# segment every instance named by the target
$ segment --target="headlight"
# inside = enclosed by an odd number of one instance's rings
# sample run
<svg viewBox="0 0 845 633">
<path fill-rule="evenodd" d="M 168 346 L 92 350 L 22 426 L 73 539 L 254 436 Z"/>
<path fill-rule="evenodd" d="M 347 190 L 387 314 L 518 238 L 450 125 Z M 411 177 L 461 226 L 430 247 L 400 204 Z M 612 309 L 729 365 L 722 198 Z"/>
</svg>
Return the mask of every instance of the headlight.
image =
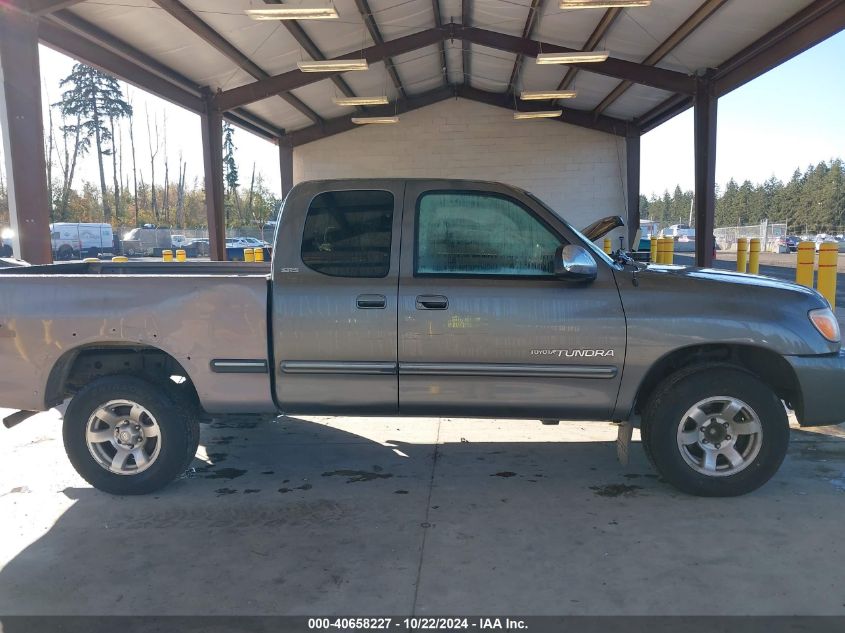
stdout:
<svg viewBox="0 0 845 633">
<path fill-rule="evenodd" d="M 808 315 L 811 321 L 820 334 L 826 339 L 831 342 L 836 343 L 840 342 L 840 330 L 838 321 L 831 309 L 827 308 L 822 308 L 809 311 Z"/>
</svg>

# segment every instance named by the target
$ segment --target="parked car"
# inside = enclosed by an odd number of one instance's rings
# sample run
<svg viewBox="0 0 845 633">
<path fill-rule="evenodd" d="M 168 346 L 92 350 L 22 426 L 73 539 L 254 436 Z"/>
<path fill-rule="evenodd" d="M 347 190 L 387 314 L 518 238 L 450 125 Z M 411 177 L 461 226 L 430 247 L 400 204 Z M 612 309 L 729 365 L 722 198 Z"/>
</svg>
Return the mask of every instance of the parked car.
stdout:
<svg viewBox="0 0 845 633">
<path fill-rule="evenodd" d="M 125 234 L 121 243 L 121 248 L 124 255 L 133 256 L 153 256 L 160 257 L 163 250 L 172 249 L 172 241 L 171 230 L 168 228 L 159 228 L 152 225 L 145 225 L 145 226 L 133 229 Z"/>
<path fill-rule="evenodd" d="M 825 234 L 820 234 L 816 236 L 814 241 L 815 247 L 815 251 L 818 252 L 820 251 L 820 247 L 822 243 L 831 243 L 836 244 L 839 252 L 845 252 L 845 242 L 838 240 L 833 236 Z"/>
<path fill-rule="evenodd" d="M 68 223 L 60 222 L 50 224 L 51 238 L 51 245 L 54 259 L 65 260 L 82 257 L 96 257 L 102 254 L 115 254 L 113 230 L 111 225 L 107 223 Z"/>
<path fill-rule="evenodd" d="M 189 246 L 193 248 L 196 252 L 197 256 L 208 256 L 210 252 L 210 246 L 209 239 L 205 238 L 197 238 L 189 241 Z"/>
<path fill-rule="evenodd" d="M 645 266 L 620 253 L 610 257 L 532 194 L 503 184 L 454 180 L 364 179 L 300 183 L 287 194 L 269 276 L 263 268 L 220 261 L 164 266 L 156 262 L 61 264 L 0 270 L 0 366 L 9 368 L 0 384 L 0 406 L 22 410 L 3 420 L 8 425 L 70 399 L 63 418 L 64 444 L 74 469 L 93 486 L 113 494 L 149 494 L 182 473 L 198 448 L 200 418 L 244 413 L 322 415 L 454 416 L 554 420 L 619 420 L 621 454 L 625 454 L 633 424 L 639 424 L 645 452 L 665 480 L 686 493 L 709 496 L 739 495 L 761 486 L 778 470 L 789 444 L 788 407 L 804 427 L 845 421 L 845 363 L 838 323 L 826 300 L 813 289 L 770 278 L 682 266 Z"/>
</svg>

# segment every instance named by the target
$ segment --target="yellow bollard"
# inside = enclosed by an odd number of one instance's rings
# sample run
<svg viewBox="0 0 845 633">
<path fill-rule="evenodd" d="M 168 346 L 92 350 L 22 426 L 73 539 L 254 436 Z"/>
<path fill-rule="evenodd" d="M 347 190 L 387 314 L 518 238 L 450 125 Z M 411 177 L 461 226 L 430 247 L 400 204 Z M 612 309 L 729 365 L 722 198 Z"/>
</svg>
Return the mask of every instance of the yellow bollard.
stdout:
<svg viewBox="0 0 845 633">
<path fill-rule="evenodd" d="M 606 254 L 611 254 L 612 248 L 611 238 L 605 238 L 603 244 L 603 249 Z"/>
<path fill-rule="evenodd" d="M 658 263 L 658 239 L 655 235 L 650 238 L 650 263 Z"/>
<path fill-rule="evenodd" d="M 98 258 L 84 258 L 82 261 L 85 263 L 96 263 L 102 261 Z"/>
<path fill-rule="evenodd" d="M 128 257 L 124 256 L 113 256 L 111 260 L 113 262 L 122 263 L 127 262 L 129 261 Z"/>
<path fill-rule="evenodd" d="M 176 250 L 176 261 L 181 262 L 187 261 L 186 260 L 186 251 L 183 249 L 180 249 Z"/>
<path fill-rule="evenodd" d="M 264 262 L 265 260 L 263 247 L 259 248 L 255 248 L 254 251 L 254 261 L 257 262 Z"/>
<path fill-rule="evenodd" d="M 813 286 L 815 250 L 815 246 L 813 242 L 806 241 L 798 243 L 797 251 L 796 283 L 812 288 Z"/>
<path fill-rule="evenodd" d="M 761 242 L 760 238 L 752 238 L 749 243 L 750 249 L 749 255 L 748 272 L 751 274 L 759 275 L 759 263 L 761 247 Z"/>
<path fill-rule="evenodd" d="M 827 299 L 831 307 L 835 309 L 837 276 L 838 250 L 838 243 L 824 242 L 820 244 L 818 268 L 817 290 Z"/>
<path fill-rule="evenodd" d="M 666 237 L 657 237 L 657 264 L 666 264 Z"/>
<path fill-rule="evenodd" d="M 737 272 L 745 273 L 748 259 L 748 238 L 739 238 L 737 241 L 737 255 L 736 268 Z"/>
<path fill-rule="evenodd" d="M 672 265 L 674 264 L 674 251 L 675 241 L 673 237 L 667 238 L 666 259 L 666 263 Z"/>
<path fill-rule="evenodd" d="M 244 248 L 243 253 L 243 262 L 254 262 L 254 248 Z"/>
<path fill-rule="evenodd" d="M 165 262 L 172 262 L 173 260 L 173 254 L 172 250 L 163 250 L 162 253 L 162 261 Z"/>
</svg>

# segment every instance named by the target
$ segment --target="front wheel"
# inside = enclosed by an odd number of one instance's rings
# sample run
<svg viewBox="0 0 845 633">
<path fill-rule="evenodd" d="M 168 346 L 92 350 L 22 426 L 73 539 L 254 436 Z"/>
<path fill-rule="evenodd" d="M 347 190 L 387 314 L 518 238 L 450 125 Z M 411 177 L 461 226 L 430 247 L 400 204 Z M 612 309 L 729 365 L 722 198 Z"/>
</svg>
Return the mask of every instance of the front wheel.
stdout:
<svg viewBox="0 0 845 633">
<path fill-rule="evenodd" d="M 162 488 L 184 470 L 187 456 L 196 446 L 198 423 L 195 415 L 165 390 L 150 383 L 131 376 L 109 376 L 95 380 L 77 393 L 66 410 L 63 426 L 64 445 L 69 458 L 76 471 L 91 485 L 105 492 L 122 495 L 146 494 Z"/>
<path fill-rule="evenodd" d="M 751 492 L 764 484 L 775 474 L 785 457 L 789 440 L 789 428 L 785 407 L 772 389 L 753 375 L 739 368 L 725 364 L 682 371 L 666 379 L 654 393 L 644 411 L 643 422 L 649 429 L 643 436 L 657 470 L 671 484 L 686 493 L 702 496 L 735 496 Z"/>
</svg>

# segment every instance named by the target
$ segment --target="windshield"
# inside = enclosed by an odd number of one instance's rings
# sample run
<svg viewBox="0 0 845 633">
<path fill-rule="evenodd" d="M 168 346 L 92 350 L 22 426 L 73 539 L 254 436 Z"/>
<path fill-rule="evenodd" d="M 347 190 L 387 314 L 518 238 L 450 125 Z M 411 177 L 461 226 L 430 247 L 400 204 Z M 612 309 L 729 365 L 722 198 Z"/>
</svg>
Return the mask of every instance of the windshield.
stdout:
<svg viewBox="0 0 845 633">
<path fill-rule="evenodd" d="M 529 192 L 525 192 L 532 200 L 550 212 L 563 222 L 570 230 L 578 236 L 585 246 L 591 250 L 596 257 L 610 265 L 616 265 L 616 262 L 600 248 L 579 231 L 576 229 L 560 215 L 534 195 Z"/>
</svg>

